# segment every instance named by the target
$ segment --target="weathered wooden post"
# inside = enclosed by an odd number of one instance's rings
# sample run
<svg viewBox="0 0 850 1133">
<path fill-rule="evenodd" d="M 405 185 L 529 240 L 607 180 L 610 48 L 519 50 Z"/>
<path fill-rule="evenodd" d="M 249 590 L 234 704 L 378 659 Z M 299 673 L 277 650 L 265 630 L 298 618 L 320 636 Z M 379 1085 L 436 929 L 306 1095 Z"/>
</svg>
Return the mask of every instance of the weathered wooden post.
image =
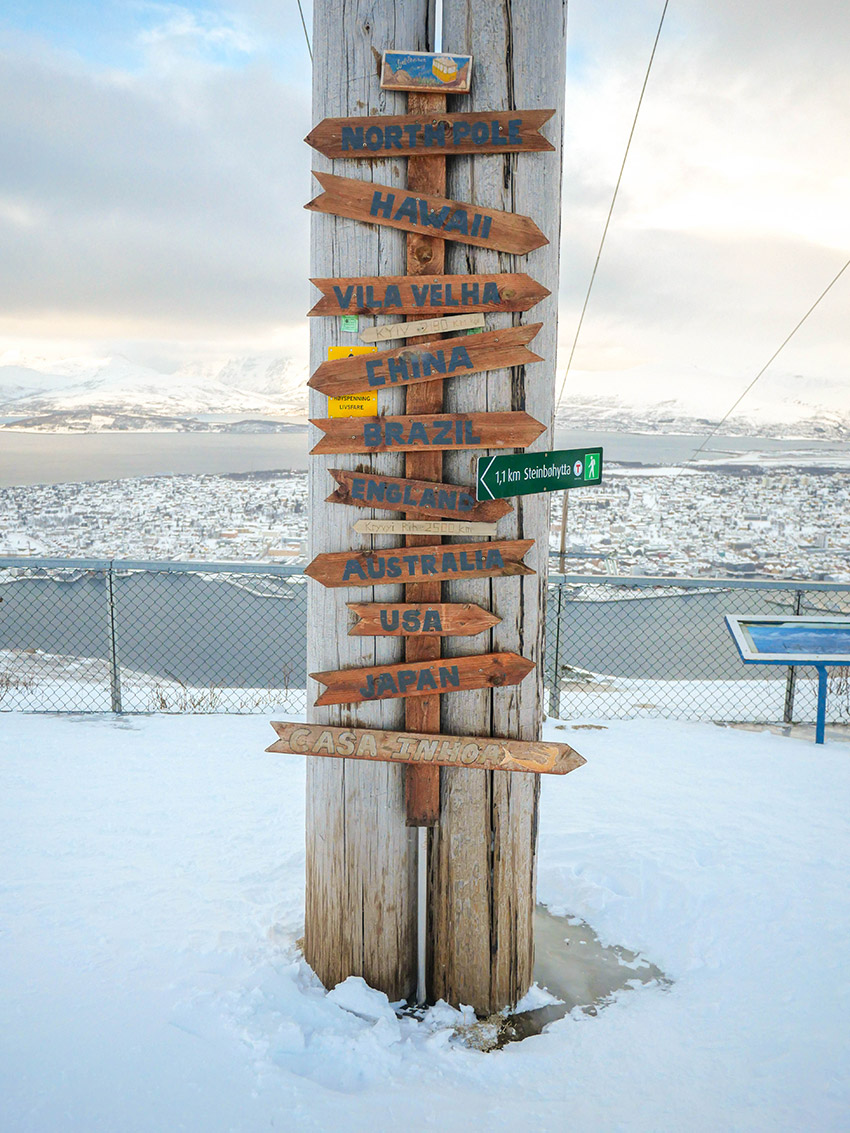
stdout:
<svg viewBox="0 0 850 1133">
<path fill-rule="evenodd" d="M 428 53 L 430 3 L 370 6 L 357 0 L 324 0 L 316 5 L 313 145 L 321 193 L 313 200 L 313 281 L 321 292 L 311 342 L 311 488 L 310 723 L 276 722 L 279 739 L 269 750 L 299 752 L 312 757 L 308 775 L 306 956 L 326 986 L 357 973 L 395 998 L 411 996 L 415 980 L 415 825 L 431 826 L 428 895 L 429 992 L 486 1013 L 516 1002 L 531 983 L 538 774 L 566 774 L 585 761 L 566 744 L 541 743 L 543 606 L 548 566 L 548 500 L 540 495 L 511 505 L 505 499 L 598 481 L 602 451 L 507 455 L 505 450 L 545 449 L 551 425 L 554 383 L 557 284 L 566 0 L 514 0 L 481 6 L 476 0 L 444 0 L 445 31 L 465 52 Z M 371 354 L 327 356 L 345 327 L 334 316 L 374 316 L 367 341 L 403 343 Z M 402 512 L 404 519 L 351 519 L 352 507 Z M 374 60 L 382 88 L 410 92 L 405 113 L 377 88 Z M 522 314 L 541 302 L 542 322 L 523 321 Z M 554 114 L 556 146 L 540 132 Z M 385 323 L 387 314 L 408 316 L 409 327 Z M 475 52 L 477 92 L 469 104 Z M 332 399 L 351 395 L 362 400 L 340 406 Z"/>
<path fill-rule="evenodd" d="M 448 196 L 533 217 L 550 242 L 522 257 L 456 244 L 447 250 L 447 270 L 486 273 L 524 271 L 553 292 L 534 309 L 534 319 L 544 321 L 533 348 L 546 359 L 527 370 L 490 371 L 477 383 L 453 383 L 446 391 L 446 405 L 458 413 L 485 404 L 488 410 L 525 409 L 548 429 L 528 451 L 551 448 L 556 348 L 567 0 L 443 0 L 443 42 L 454 51 L 475 54 L 472 94 L 457 100 L 464 110 L 556 108 L 548 136 L 557 153 L 457 157 L 449 165 Z M 486 1013 L 517 1002 L 532 982 L 536 849 L 539 777 L 444 769 L 440 820 L 429 836 L 429 994 Z M 538 573 L 492 583 L 486 580 L 451 583 L 446 587 L 449 600 L 478 603 L 498 612 L 502 620 L 491 632 L 494 648 L 512 650 L 537 663 L 537 672 L 513 688 L 474 691 L 443 698 L 443 731 L 463 731 L 532 740 L 538 737 L 543 715 L 543 646 L 545 590 L 548 570 L 549 496 L 534 495 L 518 499 L 515 512 L 500 522 L 506 536 L 537 540 L 526 560 Z M 446 470 L 456 482 L 474 482 L 475 468 L 469 453 L 447 454 Z M 446 651 L 459 654 L 476 651 L 466 638 L 452 638 Z M 502 326 L 520 321 L 517 315 L 493 315 L 491 325 Z"/>
<path fill-rule="evenodd" d="M 406 825 L 404 767 L 388 763 L 312 759 L 308 761 L 305 957 L 327 987 L 355 973 L 394 999 L 411 997 L 416 986 L 416 832 Z M 315 0 L 313 31 L 313 118 L 405 113 L 405 94 L 381 91 L 377 77 L 381 51 L 397 43 L 427 51 L 429 0 L 375 3 L 370 0 Z M 405 260 L 405 236 L 400 233 L 317 212 L 311 215 L 311 277 L 399 275 Z M 350 593 L 310 582 L 308 623 L 308 672 L 403 660 L 402 638 L 348 636 Z M 310 555 L 351 547 L 392 546 L 393 538 L 352 534 L 350 509 L 325 503 L 333 482 L 327 468 L 364 468 L 399 477 L 404 475 L 403 455 L 312 456 L 310 463 Z M 313 708 L 309 718 L 330 723 L 393 728 L 404 727 L 404 703 L 397 700 L 366 705 Z M 313 168 L 364 180 L 403 185 L 406 175 L 404 160 L 336 162 L 315 154 Z M 316 369 L 340 341 L 338 319 L 311 319 L 311 371 Z M 404 393 L 390 390 L 383 395 L 382 413 L 404 413 Z M 326 417 L 326 397 L 310 392 L 310 417 Z M 378 591 L 402 601 L 401 586 Z M 311 681 L 307 702 L 312 704 L 321 688 Z M 320 431 L 311 428 L 311 446 L 319 439 Z M 359 594 L 374 601 L 371 590 Z"/>
</svg>

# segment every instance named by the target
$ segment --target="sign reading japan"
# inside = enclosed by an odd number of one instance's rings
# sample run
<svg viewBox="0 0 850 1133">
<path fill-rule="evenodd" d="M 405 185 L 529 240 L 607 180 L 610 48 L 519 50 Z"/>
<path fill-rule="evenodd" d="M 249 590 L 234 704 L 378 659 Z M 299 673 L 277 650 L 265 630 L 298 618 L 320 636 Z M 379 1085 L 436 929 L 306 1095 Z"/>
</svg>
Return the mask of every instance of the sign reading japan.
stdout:
<svg viewBox="0 0 850 1133">
<path fill-rule="evenodd" d="M 562 450 L 531 454 L 501 455 L 477 459 L 477 498 L 484 500 L 556 491 L 601 483 L 602 473 L 602 448 L 593 449 Z"/>
</svg>

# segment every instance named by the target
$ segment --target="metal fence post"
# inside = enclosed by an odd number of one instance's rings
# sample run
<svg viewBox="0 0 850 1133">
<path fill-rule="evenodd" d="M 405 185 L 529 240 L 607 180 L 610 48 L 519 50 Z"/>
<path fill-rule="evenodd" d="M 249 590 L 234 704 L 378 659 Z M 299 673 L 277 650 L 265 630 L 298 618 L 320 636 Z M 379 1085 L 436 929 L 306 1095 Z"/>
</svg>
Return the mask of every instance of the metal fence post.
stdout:
<svg viewBox="0 0 850 1133">
<path fill-rule="evenodd" d="M 559 582 L 557 590 L 556 624 L 554 638 L 554 659 L 551 671 L 551 676 L 549 692 L 549 708 L 548 715 L 560 719 L 561 705 L 560 668 L 560 648 L 561 614 L 563 583 Z"/>
<path fill-rule="evenodd" d="M 113 563 L 110 562 L 106 572 L 108 607 L 109 611 L 109 650 L 110 672 L 110 689 L 111 711 L 119 714 L 123 711 L 122 707 L 121 684 L 116 641 L 116 629 L 115 606 L 113 584 Z"/>
<path fill-rule="evenodd" d="M 796 666 L 789 666 L 786 679 L 786 684 L 783 719 L 783 722 L 789 724 L 793 722 L 793 716 L 796 681 Z M 794 609 L 793 610 L 794 615 L 799 615 L 801 611 L 803 591 L 798 589 L 795 593 Z"/>
</svg>

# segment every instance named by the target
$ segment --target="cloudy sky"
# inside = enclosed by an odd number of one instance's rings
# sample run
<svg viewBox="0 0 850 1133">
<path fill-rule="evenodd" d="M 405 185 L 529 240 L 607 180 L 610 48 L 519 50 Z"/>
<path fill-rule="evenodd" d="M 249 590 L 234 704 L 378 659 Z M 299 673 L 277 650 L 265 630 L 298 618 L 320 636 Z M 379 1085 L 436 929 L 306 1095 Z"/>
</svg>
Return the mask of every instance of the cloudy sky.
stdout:
<svg viewBox="0 0 850 1133">
<path fill-rule="evenodd" d="M 300 142 L 310 126 L 309 65 L 296 0 L 238 0 L 223 4 L 172 4 L 130 0 L 6 0 L 0 17 L 0 355 L 55 357 L 116 352 L 166 371 L 186 361 L 259 353 L 304 356 L 309 295 L 305 201 L 311 197 L 309 149 Z M 576 355 L 573 380 L 603 389 L 641 389 L 662 396 L 685 385 L 723 399 L 739 393 L 850 256 L 850 67 L 850 7 L 845 0 L 672 0 Z M 563 366 L 574 334 L 664 0 L 570 0 L 561 333 Z M 764 378 L 799 375 L 812 382 L 845 382 L 850 354 L 850 269 Z"/>
</svg>

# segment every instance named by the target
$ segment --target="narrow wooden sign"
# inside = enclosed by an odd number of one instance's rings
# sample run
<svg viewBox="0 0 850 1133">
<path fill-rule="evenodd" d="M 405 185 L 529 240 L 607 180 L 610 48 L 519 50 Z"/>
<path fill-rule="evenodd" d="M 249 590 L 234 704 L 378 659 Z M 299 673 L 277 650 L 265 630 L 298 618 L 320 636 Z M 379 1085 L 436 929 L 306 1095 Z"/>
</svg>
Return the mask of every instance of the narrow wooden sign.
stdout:
<svg viewBox="0 0 850 1133">
<path fill-rule="evenodd" d="M 448 93 L 465 93 L 470 90 L 472 75 L 472 56 L 412 51 L 385 51 L 382 56 L 381 67 L 381 89 L 421 92 L 435 92 L 444 96 Z"/>
<path fill-rule="evenodd" d="M 434 414 L 418 416 L 381 416 L 370 418 L 309 419 L 311 423 L 325 434 L 310 451 L 311 455 L 323 453 L 366 453 L 421 450 L 439 451 L 482 448 L 489 449 L 526 448 L 546 430 L 544 425 L 524 412 L 495 412 L 466 414 Z"/>
<path fill-rule="evenodd" d="M 586 760 L 567 744 L 546 742 L 527 742 L 489 737 L 454 736 L 357 728 L 348 728 L 280 721 L 271 724 L 279 738 L 265 750 L 272 753 L 360 759 L 437 766 L 472 768 L 503 771 L 566 774 L 585 764 Z"/>
<path fill-rule="evenodd" d="M 541 126 L 555 114 L 553 109 L 419 115 L 369 116 L 324 119 L 304 138 L 308 144 L 329 158 L 345 158 L 448 155 L 455 154 L 551 151 L 555 148 L 540 132 Z"/>
<path fill-rule="evenodd" d="M 504 273 L 488 275 L 438 275 L 370 277 L 314 278 L 310 281 L 321 291 L 322 297 L 309 312 L 308 316 L 355 314 L 405 314 L 436 315 L 462 310 L 468 312 L 526 311 L 550 294 L 549 290 L 538 283 L 526 273 Z"/>
<path fill-rule="evenodd" d="M 485 332 L 474 336 L 461 336 L 433 341 L 420 346 L 409 345 L 371 353 L 322 362 L 308 381 L 307 385 L 329 396 L 334 396 L 437 380 L 449 377 L 463 377 L 493 369 L 500 369 L 542 361 L 541 357 L 528 349 L 526 344 L 533 339 L 542 327 L 540 323 Z"/>
<path fill-rule="evenodd" d="M 462 315 L 448 316 L 403 323 L 384 324 L 367 328 L 360 333 L 361 341 L 369 343 L 388 341 L 406 338 L 443 334 L 484 327 L 485 319 L 483 313 L 470 313 Z"/>
<path fill-rule="evenodd" d="M 305 569 L 305 574 L 329 588 L 403 583 L 411 581 L 526 575 L 536 573 L 521 561 L 533 544 L 534 540 L 501 540 L 487 543 L 441 544 L 430 546 L 393 548 L 384 550 L 319 553 Z"/>
<path fill-rule="evenodd" d="M 309 674 L 311 678 L 326 686 L 326 690 L 315 700 L 315 706 L 357 703 L 396 698 L 422 696 L 474 689 L 516 685 L 535 668 L 534 663 L 513 652 L 502 652 L 482 655 L 385 665 Z"/>
<path fill-rule="evenodd" d="M 497 524 L 475 522 L 440 520 L 362 519 L 353 523 L 353 529 L 362 534 L 388 534 L 453 536 L 470 535 L 493 537 L 497 532 Z"/>
<path fill-rule="evenodd" d="M 349 629 L 349 636 L 407 636 L 423 634 L 442 636 L 474 636 L 499 623 L 502 619 L 477 605 L 468 603 L 437 603 L 347 603 L 348 608 L 360 619 Z"/>
<path fill-rule="evenodd" d="M 345 469 L 329 469 L 330 474 L 339 486 L 325 501 L 364 508 L 404 512 L 408 515 L 459 518 L 475 521 L 494 522 L 512 510 L 512 506 L 504 500 L 477 501 L 474 490 L 444 483 L 384 476 Z"/>
<path fill-rule="evenodd" d="M 394 187 L 314 171 L 314 175 L 325 191 L 306 205 L 306 209 L 342 216 L 361 221 L 517 254 L 525 254 L 550 242 L 530 217 L 486 208 L 437 196 L 420 194 L 413 195 Z"/>
</svg>

